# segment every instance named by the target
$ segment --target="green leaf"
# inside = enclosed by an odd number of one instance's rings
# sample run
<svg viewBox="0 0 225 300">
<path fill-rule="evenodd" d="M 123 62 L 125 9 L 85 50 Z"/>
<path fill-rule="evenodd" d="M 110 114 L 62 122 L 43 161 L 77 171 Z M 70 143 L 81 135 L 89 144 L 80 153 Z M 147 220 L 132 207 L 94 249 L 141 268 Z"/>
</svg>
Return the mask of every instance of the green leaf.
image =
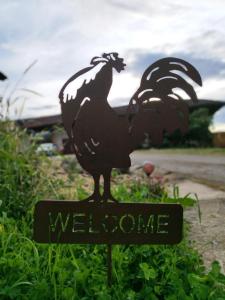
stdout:
<svg viewBox="0 0 225 300">
<path fill-rule="evenodd" d="M 211 275 L 215 278 L 217 278 L 220 274 L 221 269 L 220 265 L 218 261 L 214 261 L 212 264 L 212 268 L 210 272 Z"/>
<path fill-rule="evenodd" d="M 149 267 L 150 266 L 146 263 L 140 263 L 139 265 L 144 274 L 144 278 L 147 280 L 151 279 L 155 279 L 157 275 L 156 271 L 153 268 Z"/>
</svg>

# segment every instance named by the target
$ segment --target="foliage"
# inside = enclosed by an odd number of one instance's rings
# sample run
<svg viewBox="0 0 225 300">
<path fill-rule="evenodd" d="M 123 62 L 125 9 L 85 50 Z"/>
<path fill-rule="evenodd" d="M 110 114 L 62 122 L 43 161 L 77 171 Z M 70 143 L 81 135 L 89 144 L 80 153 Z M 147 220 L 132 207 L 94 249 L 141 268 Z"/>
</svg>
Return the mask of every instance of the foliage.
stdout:
<svg viewBox="0 0 225 300">
<path fill-rule="evenodd" d="M 190 114 L 189 123 L 190 121 L 189 130 L 186 136 L 188 145 L 207 146 L 211 145 L 212 141 L 212 136 L 208 128 L 210 124 L 211 120 L 211 116 L 208 109 L 206 108 L 201 108 L 197 110 L 196 110 Z"/>
<path fill-rule="evenodd" d="M 41 167 L 44 159 L 44 156 L 37 155 L 34 143 L 33 145 L 25 131 L 16 127 L 13 122 L 5 121 L 1 121 L 0 124 L 0 202 L 1 204 L 0 211 L 4 211 L 10 217 L 17 219 L 19 219 L 27 214 L 31 209 L 36 201 L 42 197 L 52 186 L 51 179 L 46 177 L 46 175 Z"/>
<path fill-rule="evenodd" d="M 181 135 L 180 131 L 175 131 L 171 136 L 165 135 L 163 146 L 164 147 L 172 147 L 176 146 L 189 147 L 208 147 L 212 145 L 212 136 L 208 128 L 210 124 L 211 120 L 211 116 L 209 110 L 206 108 L 199 108 L 191 113 L 189 117 L 189 127 L 188 131 L 185 135 Z"/>
<path fill-rule="evenodd" d="M 94 299 L 163 299 L 194 299 L 198 300 L 215 299 L 225 299 L 225 276 L 221 274 L 219 264 L 214 262 L 210 273 L 205 273 L 200 256 L 191 246 L 186 237 L 178 246 L 152 246 L 148 245 L 138 246 L 113 246 L 113 272 L 114 284 L 111 289 L 107 289 L 106 274 L 106 247 L 97 245 L 43 245 L 34 243 L 31 238 L 32 231 L 26 221 L 22 221 L 19 229 L 15 221 L 3 214 L 0 219 L 0 299 L 7 299 Z"/>
<path fill-rule="evenodd" d="M 161 299 L 170 300 L 206 300 L 225 299 L 225 276 L 221 273 L 219 264 L 214 262 L 209 272 L 205 272 L 200 255 L 193 248 L 187 237 L 187 226 L 185 226 L 183 242 L 175 246 L 155 246 L 151 245 L 135 246 L 113 246 L 113 277 L 114 283 L 111 289 L 107 288 L 106 275 L 106 245 L 60 245 L 48 244 L 44 245 L 36 243 L 32 240 L 32 226 L 31 219 L 33 212 L 33 204 L 41 197 L 53 197 L 58 199 L 65 196 L 62 189 L 64 183 L 57 180 L 53 174 L 46 174 L 46 168 L 42 170 L 42 165 L 48 163 L 46 158 L 38 157 L 33 146 L 28 143 L 28 147 L 22 150 L 20 140 L 26 136 L 25 132 L 14 128 L 11 130 L 7 124 L 7 129 L 1 129 L 1 154 L 0 158 L 1 170 L 0 193 L 1 197 L 0 226 L 0 299 L 33 300 L 57 300 L 79 300 L 93 299 L 104 300 L 110 299 L 117 300 Z M 134 182 L 126 186 L 120 182 L 114 189 L 115 196 L 126 201 L 138 201 L 173 202 L 182 203 L 186 206 L 194 204 L 188 194 L 184 199 L 180 197 L 177 189 L 174 190 L 174 197 L 169 197 L 164 189 L 156 188 L 153 199 L 152 189 L 142 182 Z M 86 194 L 81 181 L 77 182 L 76 193 L 82 197 Z M 114 174 L 116 180 L 116 176 L 123 176 Z M 160 197 L 156 197 L 157 192 Z"/>
</svg>

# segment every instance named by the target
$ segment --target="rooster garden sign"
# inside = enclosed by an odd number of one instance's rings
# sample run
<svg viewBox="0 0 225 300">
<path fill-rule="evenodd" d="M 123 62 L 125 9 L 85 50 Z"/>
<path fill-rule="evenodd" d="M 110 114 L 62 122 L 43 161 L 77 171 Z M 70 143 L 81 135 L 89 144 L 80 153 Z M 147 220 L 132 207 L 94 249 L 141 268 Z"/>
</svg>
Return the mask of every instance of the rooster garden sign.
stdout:
<svg viewBox="0 0 225 300">
<path fill-rule="evenodd" d="M 130 100 L 125 118 L 118 116 L 116 112 L 109 104 L 107 99 L 113 80 L 113 69 L 120 73 L 126 65 L 117 53 L 105 53 L 101 56 L 92 58 L 89 66 L 79 71 L 65 82 L 59 93 L 63 123 L 74 152 L 80 165 L 93 177 L 94 183 L 93 193 L 87 198 L 79 201 L 59 201 L 49 200 L 41 201 L 36 204 L 34 216 L 34 239 L 41 243 L 92 243 L 108 245 L 108 283 L 111 284 L 111 253 L 113 244 L 175 244 L 180 242 L 182 238 L 183 210 L 180 204 L 120 203 L 113 197 L 110 187 L 111 172 L 113 168 L 128 168 L 131 164 L 129 155 L 148 135 L 153 146 L 162 143 L 164 132 L 170 134 L 178 129 L 184 134 L 188 129 L 188 107 L 176 90 L 181 89 L 189 96 L 192 101 L 198 101 L 194 88 L 185 78 L 189 79 L 201 86 L 202 82 L 200 75 L 196 69 L 186 61 L 172 57 L 165 58 L 157 61 L 151 65 L 144 71 L 139 87 Z M 103 193 L 100 193 L 100 176 L 104 178 Z"/>
</svg>

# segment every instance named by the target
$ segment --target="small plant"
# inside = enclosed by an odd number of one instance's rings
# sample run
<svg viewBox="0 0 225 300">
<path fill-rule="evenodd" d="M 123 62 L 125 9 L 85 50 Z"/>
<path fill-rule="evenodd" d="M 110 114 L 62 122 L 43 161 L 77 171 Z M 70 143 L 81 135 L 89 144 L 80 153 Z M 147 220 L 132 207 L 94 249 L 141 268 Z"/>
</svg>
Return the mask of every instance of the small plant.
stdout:
<svg viewBox="0 0 225 300">
<path fill-rule="evenodd" d="M 17 127 L 13 122 L 7 121 L 1 121 L 0 124 L 0 198 L 1 204 L 0 211 L 5 212 L 8 216 L 16 219 L 20 219 L 25 216 L 29 215 L 35 203 L 45 194 L 50 190 L 57 188 L 57 180 L 52 178 L 46 177 L 46 171 L 43 167 L 43 162 L 44 160 L 46 165 L 50 163 L 44 155 L 38 155 L 36 152 L 36 146 L 25 131 Z M 54 180 L 54 184 L 51 183 Z"/>
</svg>

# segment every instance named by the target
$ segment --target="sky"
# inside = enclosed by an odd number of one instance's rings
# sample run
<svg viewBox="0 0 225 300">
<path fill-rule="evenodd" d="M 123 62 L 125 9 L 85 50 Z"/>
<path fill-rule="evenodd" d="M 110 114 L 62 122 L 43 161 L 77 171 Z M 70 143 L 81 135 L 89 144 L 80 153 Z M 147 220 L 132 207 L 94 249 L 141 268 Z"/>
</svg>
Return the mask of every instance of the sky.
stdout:
<svg viewBox="0 0 225 300">
<path fill-rule="evenodd" d="M 150 0 L 47 0 L 0 0 L 0 70 L 8 76 L 7 82 L 0 82 L 0 92 L 6 99 L 10 96 L 12 103 L 10 113 L 12 118 L 22 118 L 47 115 L 52 115 L 60 113 L 58 94 L 62 86 L 68 78 L 81 69 L 90 65 L 91 58 L 100 55 L 105 52 L 118 52 L 127 65 L 126 70 L 118 74 L 114 74 L 112 87 L 109 97 L 109 101 L 112 106 L 119 106 L 127 103 L 139 85 L 141 76 L 146 68 L 156 60 L 168 56 L 172 56 L 187 60 L 199 70 L 203 80 L 203 87 L 196 87 L 198 97 L 213 100 L 225 100 L 225 0 L 191 0 L 187 1 L 169 0 L 154 1 Z M 23 75 L 24 70 L 32 64 L 34 65 Z"/>
</svg>

